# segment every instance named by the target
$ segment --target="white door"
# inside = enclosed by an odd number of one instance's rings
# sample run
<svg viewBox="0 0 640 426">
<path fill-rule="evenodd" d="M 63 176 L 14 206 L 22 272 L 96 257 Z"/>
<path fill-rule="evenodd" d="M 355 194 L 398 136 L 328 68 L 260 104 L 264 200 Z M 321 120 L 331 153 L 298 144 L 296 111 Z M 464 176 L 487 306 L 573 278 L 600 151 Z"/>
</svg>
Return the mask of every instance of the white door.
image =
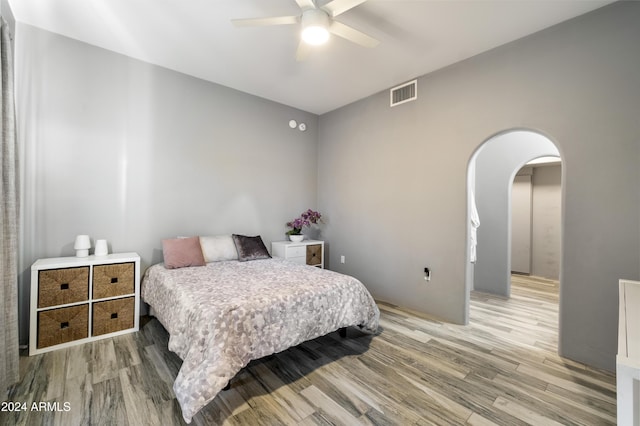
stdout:
<svg viewBox="0 0 640 426">
<path fill-rule="evenodd" d="M 511 238 L 511 268 L 512 272 L 527 274 L 531 273 L 531 238 L 532 226 L 532 190 L 531 175 L 517 175 L 514 179 L 512 190 L 512 215 Z"/>
</svg>

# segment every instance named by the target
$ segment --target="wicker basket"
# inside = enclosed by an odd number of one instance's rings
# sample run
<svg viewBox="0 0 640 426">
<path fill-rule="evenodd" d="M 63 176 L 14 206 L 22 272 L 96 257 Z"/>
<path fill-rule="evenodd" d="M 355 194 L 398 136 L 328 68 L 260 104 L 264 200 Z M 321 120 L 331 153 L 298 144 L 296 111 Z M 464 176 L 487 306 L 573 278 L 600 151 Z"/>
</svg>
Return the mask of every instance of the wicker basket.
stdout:
<svg viewBox="0 0 640 426">
<path fill-rule="evenodd" d="M 135 270 L 135 265 L 132 261 L 131 263 L 126 263 L 103 265 L 95 265 L 93 271 L 93 298 L 98 299 L 123 295 L 133 294 L 135 290 L 134 276 Z"/>
<path fill-rule="evenodd" d="M 93 304 L 93 326 L 92 335 L 95 336 L 133 328 L 134 326 L 135 304 L 135 297 L 129 297 L 127 298 L 117 299 L 98 302 Z"/>
<path fill-rule="evenodd" d="M 60 344 L 88 337 L 88 304 L 84 304 L 63 308 L 47 310 L 38 312 L 38 326 L 37 347 L 42 348 Z"/>
<path fill-rule="evenodd" d="M 322 244 L 315 244 L 313 245 L 306 245 L 306 265 L 320 265 L 322 262 Z"/>
<path fill-rule="evenodd" d="M 59 269 L 43 270 L 39 271 L 38 302 L 38 308 L 43 308 L 88 300 L 89 266 L 79 267 Z"/>
</svg>

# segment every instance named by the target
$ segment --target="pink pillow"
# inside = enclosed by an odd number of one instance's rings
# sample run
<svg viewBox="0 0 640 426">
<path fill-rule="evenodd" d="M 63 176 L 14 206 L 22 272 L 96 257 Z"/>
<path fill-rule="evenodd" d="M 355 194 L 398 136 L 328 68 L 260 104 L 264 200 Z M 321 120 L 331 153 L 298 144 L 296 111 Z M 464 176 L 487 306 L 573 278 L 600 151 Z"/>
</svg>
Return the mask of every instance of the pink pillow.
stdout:
<svg viewBox="0 0 640 426">
<path fill-rule="evenodd" d="M 170 269 L 193 266 L 204 266 L 205 262 L 200 243 L 199 237 L 195 237 L 168 239 L 162 240 L 164 263 L 165 268 Z"/>
</svg>

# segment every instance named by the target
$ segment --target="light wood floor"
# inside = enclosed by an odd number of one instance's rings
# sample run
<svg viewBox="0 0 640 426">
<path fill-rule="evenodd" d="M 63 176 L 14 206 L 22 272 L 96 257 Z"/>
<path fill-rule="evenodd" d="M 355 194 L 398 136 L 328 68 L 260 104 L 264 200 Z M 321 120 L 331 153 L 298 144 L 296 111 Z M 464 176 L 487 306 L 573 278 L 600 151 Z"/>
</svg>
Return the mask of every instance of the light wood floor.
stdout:
<svg viewBox="0 0 640 426">
<path fill-rule="evenodd" d="M 559 357 L 557 353 L 557 283 L 514 276 L 510 300 L 479 293 L 472 294 L 470 326 L 460 326 L 442 323 L 394 306 L 380 304 L 382 332 L 374 338 L 349 329 L 347 339 L 342 339 L 335 333 L 252 363 L 232 381 L 232 389 L 223 392 L 192 420 L 195 425 L 355 425 L 449 425 L 458 424 L 481 425 L 598 425 L 615 424 L 615 376 Z M 21 356 L 21 382 L 11 389 L 9 400 L 26 404 L 26 410 L 12 413 L 0 412 L 0 425 L 184 425 L 171 386 L 181 363 L 179 358 L 167 350 L 167 333 L 154 318 L 145 323 L 140 332 L 32 357 Z M 36 411 L 31 406 L 33 401 L 55 403 Z"/>
</svg>

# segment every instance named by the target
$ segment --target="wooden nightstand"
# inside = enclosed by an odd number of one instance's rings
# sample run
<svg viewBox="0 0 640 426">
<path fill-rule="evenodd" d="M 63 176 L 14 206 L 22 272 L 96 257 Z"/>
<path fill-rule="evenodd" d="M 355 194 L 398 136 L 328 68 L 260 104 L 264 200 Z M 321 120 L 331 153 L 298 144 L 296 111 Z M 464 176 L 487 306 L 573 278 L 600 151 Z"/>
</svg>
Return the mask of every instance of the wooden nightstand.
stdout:
<svg viewBox="0 0 640 426">
<path fill-rule="evenodd" d="M 324 241 L 316 240 L 304 240 L 300 242 L 280 241 L 272 242 L 271 246 L 272 256 L 284 258 L 296 263 L 303 264 L 324 268 Z"/>
<path fill-rule="evenodd" d="M 91 256 L 84 258 L 70 257 L 39 259 L 31 266 L 31 296 L 30 319 L 29 356 L 90 341 L 139 330 L 140 258 L 137 253 L 122 253 L 102 256 Z"/>
</svg>

